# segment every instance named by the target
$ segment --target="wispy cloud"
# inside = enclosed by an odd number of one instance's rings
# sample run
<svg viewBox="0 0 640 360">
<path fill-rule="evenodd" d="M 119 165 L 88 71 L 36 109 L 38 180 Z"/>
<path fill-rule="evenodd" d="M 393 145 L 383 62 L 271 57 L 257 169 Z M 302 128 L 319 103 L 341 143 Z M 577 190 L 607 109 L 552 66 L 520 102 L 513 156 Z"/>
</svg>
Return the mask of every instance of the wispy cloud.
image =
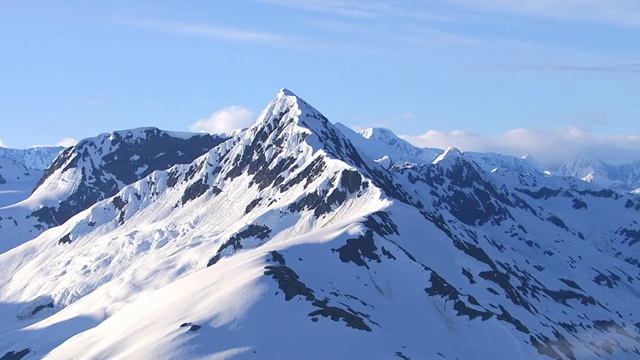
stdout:
<svg viewBox="0 0 640 360">
<path fill-rule="evenodd" d="M 61 140 L 56 142 L 55 145 L 50 144 L 52 143 L 40 144 L 33 145 L 30 147 L 48 147 L 57 146 L 68 147 L 76 145 L 78 141 L 76 139 L 69 137 L 61 139 Z"/>
<path fill-rule="evenodd" d="M 373 1 L 343 0 L 259 0 L 259 1 L 276 5 L 302 9 L 312 11 L 322 12 L 354 17 L 361 17 L 365 18 L 376 17 L 381 6 L 385 6 L 386 5 Z"/>
<path fill-rule="evenodd" d="M 399 17 L 418 20 L 449 23 L 452 22 L 467 22 L 480 20 L 489 17 L 486 15 L 473 14 L 465 11 L 453 11 L 455 10 L 443 11 L 433 10 L 431 6 L 422 6 L 414 2 L 399 0 L 285 0 L 256 0 L 264 3 L 316 12 L 355 18 L 374 20 L 383 17 Z"/>
<path fill-rule="evenodd" d="M 253 112 L 246 108 L 241 106 L 230 106 L 214 112 L 207 118 L 197 120 L 197 121 L 189 127 L 193 131 L 213 133 L 216 134 L 227 133 L 237 129 L 241 129 L 247 127 L 252 124 L 254 120 L 254 116 Z"/>
<path fill-rule="evenodd" d="M 599 136 L 585 129 L 576 127 L 569 127 L 560 129 L 544 130 L 527 129 L 521 128 L 513 129 L 501 134 L 492 136 L 458 130 L 448 131 L 430 130 L 419 136 L 402 135 L 404 139 L 418 146 L 424 147 L 443 148 L 453 146 L 465 151 L 496 152 L 518 156 L 529 154 L 533 155 L 538 161 L 550 167 L 554 167 L 574 157 L 588 153 L 595 154 L 604 160 L 614 163 L 626 162 L 640 159 L 640 135 L 625 135 Z"/>
<path fill-rule="evenodd" d="M 68 137 L 61 140 L 56 143 L 56 146 L 59 146 L 68 147 L 76 145 L 77 141 L 76 139 Z"/>
<path fill-rule="evenodd" d="M 471 10 L 486 12 L 496 12 L 552 19 L 569 22 L 593 22 L 635 26 L 640 25 L 640 3 L 636 0 L 546 0 L 527 1 L 515 0 L 446 0 L 450 4 L 455 4 Z"/>
<path fill-rule="evenodd" d="M 284 36 L 274 33 L 234 28 L 220 26 L 208 24 L 185 23 L 175 22 L 167 22 L 148 19 L 120 19 L 121 23 L 149 30 L 158 31 L 169 33 L 206 37 L 220 40 L 250 42 L 274 42 L 286 40 Z"/>
<path fill-rule="evenodd" d="M 631 63 L 627 64 L 601 65 L 588 65 L 566 64 L 537 64 L 506 66 L 512 68 L 516 68 L 528 70 L 555 72 L 598 72 L 621 73 L 640 73 L 640 63 Z"/>
<path fill-rule="evenodd" d="M 0 147 L 7 147 L 7 146 L 1 138 L 0 141 Z"/>
<path fill-rule="evenodd" d="M 119 23 L 151 31 L 190 36 L 197 36 L 222 41 L 251 43 L 265 45 L 299 49 L 324 51 L 325 50 L 340 50 L 372 53 L 377 50 L 370 48 L 356 44 L 341 43 L 333 40 L 327 41 L 320 40 L 293 35 L 226 27 L 213 24 L 204 24 L 160 21 L 149 19 L 118 19 Z"/>
</svg>

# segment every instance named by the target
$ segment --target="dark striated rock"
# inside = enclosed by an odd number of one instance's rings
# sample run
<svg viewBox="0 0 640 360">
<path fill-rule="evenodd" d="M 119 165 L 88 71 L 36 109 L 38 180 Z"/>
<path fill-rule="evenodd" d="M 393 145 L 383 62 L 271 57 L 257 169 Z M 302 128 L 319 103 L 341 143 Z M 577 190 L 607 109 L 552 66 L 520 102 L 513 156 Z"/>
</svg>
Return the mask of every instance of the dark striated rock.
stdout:
<svg viewBox="0 0 640 360">
<path fill-rule="evenodd" d="M 359 313 L 347 307 L 348 311 L 341 308 L 328 305 L 328 299 L 322 300 L 315 300 L 312 305 L 321 308 L 308 314 L 312 317 L 319 316 L 327 317 L 334 321 L 342 321 L 349 327 L 360 330 L 371 332 L 372 330 L 359 315 Z"/>
<path fill-rule="evenodd" d="M 346 244 L 337 249 L 332 249 L 332 251 L 339 253 L 340 260 L 345 263 L 352 262 L 360 266 L 369 267 L 363 258 L 373 261 L 381 262 L 380 257 L 375 252 L 377 249 L 374 242 L 372 230 L 367 230 L 365 234 L 360 236 L 357 238 L 347 240 Z"/>
<path fill-rule="evenodd" d="M 204 179 L 200 179 L 187 187 L 181 199 L 181 204 L 183 205 L 190 201 L 191 201 L 201 196 L 206 193 L 210 189 L 212 189 L 213 194 L 216 195 L 222 191 L 220 189 L 214 186 L 211 186 L 206 183 Z"/>
<path fill-rule="evenodd" d="M 10 351 L 6 353 L 1 358 L 0 356 L 0 360 L 20 360 L 25 357 L 25 356 L 31 352 L 31 349 L 27 348 L 19 351 Z"/>
<path fill-rule="evenodd" d="M 222 252 L 231 246 L 234 250 L 238 250 L 243 248 L 241 241 L 248 238 L 254 237 L 259 239 L 264 240 L 270 235 L 271 229 L 266 226 L 262 225 L 258 225 L 250 224 L 233 236 L 223 244 L 219 248 L 215 256 L 208 261 L 207 267 L 212 266 L 220 260 Z"/>
<path fill-rule="evenodd" d="M 278 285 L 285 295 L 285 300 L 288 301 L 292 300 L 295 296 L 301 296 L 308 301 L 314 301 L 315 298 L 313 290 L 307 287 L 304 283 L 299 280 L 299 276 L 290 268 L 285 265 L 285 261 L 283 256 L 274 250 L 271 254 L 273 261 L 279 265 L 272 265 L 266 266 L 264 274 L 270 276 L 278 282 Z"/>
<path fill-rule="evenodd" d="M 70 239 L 70 234 L 66 234 L 61 238 L 59 239 L 58 244 L 67 244 L 72 242 L 71 237 Z"/>
<path fill-rule="evenodd" d="M 34 309 L 31 313 L 31 315 L 34 315 L 40 311 L 47 308 L 53 308 L 54 306 L 53 302 L 43 305 L 39 305 L 36 307 Z"/>
</svg>

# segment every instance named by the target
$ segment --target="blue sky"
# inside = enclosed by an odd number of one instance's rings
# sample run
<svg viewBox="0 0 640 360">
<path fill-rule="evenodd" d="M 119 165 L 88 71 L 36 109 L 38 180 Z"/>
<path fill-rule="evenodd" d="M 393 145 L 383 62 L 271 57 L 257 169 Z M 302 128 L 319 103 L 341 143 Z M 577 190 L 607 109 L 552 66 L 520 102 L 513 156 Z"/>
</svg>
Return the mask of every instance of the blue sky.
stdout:
<svg viewBox="0 0 640 360">
<path fill-rule="evenodd" d="M 0 145 L 19 148 L 43 144 L 70 143 L 78 139 L 118 129 L 147 126 L 179 131 L 226 130 L 250 123 L 281 87 L 288 87 L 324 113 L 331 120 L 356 128 L 384 126 L 420 146 L 457 146 L 464 150 L 532 153 L 547 163 L 556 156 L 567 157 L 586 151 L 599 151 L 614 160 L 640 159 L 640 102 L 636 101 L 640 88 L 640 2 L 636 0 L 539 0 L 533 3 L 516 0 L 371 0 L 307 0 L 167 1 L 80 1 L 0 2 L 0 123 Z"/>
</svg>

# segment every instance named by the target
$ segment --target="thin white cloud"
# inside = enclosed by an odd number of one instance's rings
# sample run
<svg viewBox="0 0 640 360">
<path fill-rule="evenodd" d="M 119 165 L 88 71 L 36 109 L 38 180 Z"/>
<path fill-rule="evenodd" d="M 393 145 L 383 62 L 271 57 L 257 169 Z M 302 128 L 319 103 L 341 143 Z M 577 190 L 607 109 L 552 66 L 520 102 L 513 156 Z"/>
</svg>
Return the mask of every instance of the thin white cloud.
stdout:
<svg viewBox="0 0 640 360">
<path fill-rule="evenodd" d="M 434 22 L 442 22 L 446 23 L 457 22 L 467 22 L 479 20 L 482 17 L 467 12 L 434 10 L 432 5 L 423 6 L 415 2 L 403 0 L 256 0 L 264 3 L 293 8 L 314 12 L 324 13 L 354 18 L 376 20 L 386 17 L 394 17 Z"/>
<path fill-rule="evenodd" d="M 640 160 L 640 135 L 630 135 L 598 136 L 587 130 L 575 127 L 550 130 L 513 129 L 496 136 L 491 136 L 458 130 L 446 131 L 430 130 L 421 135 L 415 136 L 405 135 L 401 137 L 417 146 L 443 149 L 452 146 L 464 151 L 497 152 L 510 155 L 519 156 L 530 154 L 540 162 L 551 168 L 555 167 L 572 158 L 587 154 L 592 154 L 610 163 L 619 163 Z"/>
<path fill-rule="evenodd" d="M 0 147 L 7 147 L 7 146 L 1 138 L 0 141 Z"/>
<path fill-rule="evenodd" d="M 226 27 L 208 24 L 185 23 L 173 22 L 166 22 L 148 19 L 122 19 L 121 22 L 125 24 L 145 29 L 169 33 L 189 35 L 206 37 L 221 40 L 248 42 L 275 42 L 285 40 L 285 37 L 278 34 L 266 32 Z"/>
<path fill-rule="evenodd" d="M 56 143 L 56 146 L 62 146 L 67 147 L 74 146 L 77 142 L 77 140 L 69 137 L 70 138 L 65 138 L 61 140 Z"/>
<path fill-rule="evenodd" d="M 270 3 L 276 5 L 297 8 L 312 11 L 322 12 L 354 17 L 374 17 L 381 6 L 386 6 L 385 4 L 372 1 L 352 0 L 260 0 L 261 2 Z"/>
<path fill-rule="evenodd" d="M 205 119 L 199 119 L 189 127 L 193 131 L 215 133 L 217 134 L 230 132 L 237 129 L 245 128 L 252 124 L 255 119 L 253 112 L 246 108 L 241 106 L 231 106 L 212 113 L 210 117 Z"/>
<path fill-rule="evenodd" d="M 353 44 L 330 41 L 324 41 L 285 34 L 226 27 L 213 24 L 185 23 L 160 21 L 151 19 L 118 19 L 119 23 L 147 30 L 172 34 L 192 36 L 197 36 L 216 40 L 251 43 L 263 45 L 276 46 L 291 48 L 313 50 L 341 50 L 363 52 L 375 52 L 376 50 L 371 48 Z M 92 103 L 92 105 L 100 105 L 99 104 Z"/>
<path fill-rule="evenodd" d="M 546 18 L 570 22 L 593 22 L 635 26 L 640 25 L 640 3 L 636 0 L 541 0 L 532 1 L 512 0 L 446 0 L 450 4 L 457 4 L 469 9 L 480 11 L 489 11 Z"/>
</svg>

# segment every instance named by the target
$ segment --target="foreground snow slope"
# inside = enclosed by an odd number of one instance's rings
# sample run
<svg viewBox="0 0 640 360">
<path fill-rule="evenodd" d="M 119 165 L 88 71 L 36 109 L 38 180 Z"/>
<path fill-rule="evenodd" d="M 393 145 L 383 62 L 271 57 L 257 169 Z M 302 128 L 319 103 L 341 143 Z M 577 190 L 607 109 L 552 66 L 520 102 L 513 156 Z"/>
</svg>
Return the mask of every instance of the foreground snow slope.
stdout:
<svg viewBox="0 0 640 360">
<path fill-rule="evenodd" d="M 576 180 L 521 169 L 518 161 L 505 160 L 499 168 L 487 169 L 487 163 L 450 148 L 429 162 L 382 164 L 296 95 L 284 88 L 261 114 L 253 126 L 218 145 L 191 163 L 152 172 L 27 242 L 0 255 L 0 356 L 8 358 L 175 359 L 277 358 L 466 359 L 532 359 L 635 358 L 640 355 L 640 324 L 638 283 L 640 279 L 640 200 Z"/>
</svg>

